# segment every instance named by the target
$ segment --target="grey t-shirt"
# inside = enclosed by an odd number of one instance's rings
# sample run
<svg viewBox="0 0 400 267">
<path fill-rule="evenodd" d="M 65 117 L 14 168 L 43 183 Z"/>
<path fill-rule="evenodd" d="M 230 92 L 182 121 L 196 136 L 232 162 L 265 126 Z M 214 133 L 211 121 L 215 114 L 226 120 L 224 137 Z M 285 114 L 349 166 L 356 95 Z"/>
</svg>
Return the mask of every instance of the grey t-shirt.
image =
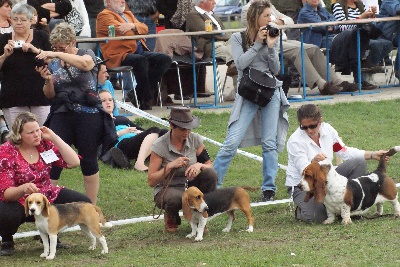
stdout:
<svg viewBox="0 0 400 267">
<path fill-rule="evenodd" d="M 196 151 L 203 143 L 203 138 L 198 134 L 194 133 L 190 133 L 182 150 L 183 151 L 179 151 L 170 143 L 171 131 L 170 131 L 164 135 L 156 140 L 151 147 L 151 151 L 155 152 L 158 155 L 163 159 L 162 163 L 161 168 L 163 168 L 170 162 L 180 157 L 188 157 L 190 161 L 189 162 L 189 166 L 193 164 L 197 163 Z M 177 169 L 175 174 L 169 186 L 176 187 L 184 187 L 185 183 L 187 179 L 184 173 L 188 167 L 182 167 Z M 161 191 L 164 183 L 158 183 L 154 188 L 154 195 Z"/>
</svg>

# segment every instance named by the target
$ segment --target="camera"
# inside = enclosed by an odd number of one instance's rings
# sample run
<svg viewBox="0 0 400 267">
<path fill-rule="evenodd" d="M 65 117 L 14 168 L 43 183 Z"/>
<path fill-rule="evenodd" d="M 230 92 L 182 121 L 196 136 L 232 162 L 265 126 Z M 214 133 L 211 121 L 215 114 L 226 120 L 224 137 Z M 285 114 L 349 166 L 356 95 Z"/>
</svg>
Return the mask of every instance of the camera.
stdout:
<svg viewBox="0 0 400 267">
<path fill-rule="evenodd" d="M 270 37 L 275 37 L 279 36 L 280 33 L 279 29 L 273 26 L 269 25 L 268 25 L 263 29 L 266 30 L 267 30 Z"/>
<path fill-rule="evenodd" d="M 41 59 L 35 58 L 36 67 L 42 67 L 47 65 L 43 59 Z"/>
<path fill-rule="evenodd" d="M 21 49 L 23 44 L 26 43 L 22 40 L 18 41 L 14 41 L 14 49 Z"/>
</svg>

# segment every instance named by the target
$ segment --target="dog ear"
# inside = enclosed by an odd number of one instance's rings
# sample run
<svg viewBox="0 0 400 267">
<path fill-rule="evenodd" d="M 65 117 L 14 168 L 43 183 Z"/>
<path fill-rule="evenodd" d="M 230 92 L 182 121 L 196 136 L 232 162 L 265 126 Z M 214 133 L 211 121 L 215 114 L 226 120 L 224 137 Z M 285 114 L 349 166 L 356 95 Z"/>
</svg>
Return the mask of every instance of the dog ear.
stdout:
<svg viewBox="0 0 400 267">
<path fill-rule="evenodd" d="M 192 217 L 192 213 L 189 202 L 189 194 L 185 191 L 182 196 L 182 206 L 183 214 L 186 220 L 190 222 Z"/>
<path fill-rule="evenodd" d="M 314 188 L 315 195 L 314 202 L 317 203 L 321 203 L 323 202 L 326 195 L 326 188 L 325 179 L 321 179 L 323 178 L 319 176 L 317 176 L 315 180 L 315 190 Z"/>
<path fill-rule="evenodd" d="M 28 201 L 29 195 L 25 200 L 24 205 L 26 218 L 27 217 L 29 216 L 29 210 Z"/>
<path fill-rule="evenodd" d="M 50 213 L 49 206 L 50 208 L 50 203 L 47 198 L 43 195 L 42 198 L 43 196 L 43 207 L 42 214 L 44 217 L 48 217 Z"/>
<path fill-rule="evenodd" d="M 314 198 L 314 193 L 312 192 L 306 192 L 306 194 L 304 200 L 306 202 L 308 202 L 313 196 Z"/>
</svg>

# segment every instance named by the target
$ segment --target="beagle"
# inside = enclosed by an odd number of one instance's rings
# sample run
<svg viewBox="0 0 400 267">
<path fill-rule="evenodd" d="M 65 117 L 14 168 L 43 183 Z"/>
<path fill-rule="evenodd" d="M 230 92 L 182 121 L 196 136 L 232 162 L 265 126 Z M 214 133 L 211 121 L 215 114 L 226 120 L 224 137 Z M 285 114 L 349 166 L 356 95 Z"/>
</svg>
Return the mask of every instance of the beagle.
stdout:
<svg viewBox="0 0 400 267">
<path fill-rule="evenodd" d="M 234 220 L 234 210 L 239 209 L 244 212 L 248 220 L 249 226 L 246 232 L 253 232 L 254 218 L 253 219 L 250 203 L 250 198 L 246 190 L 250 190 L 252 191 L 259 190 L 259 188 L 241 187 L 235 187 L 219 189 L 208 193 L 204 194 L 196 187 L 192 186 L 185 191 L 182 197 L 182 207 L 184 216 L 190 223 L 192 232 L 185 237 L 190 238 L 195 237 L 195 241 L 202 241 L 205 226 L 209 217 L 225 212 L 229 215 L 227 226 L 223 230 L 223 232 L 229 232 Z"/>
<path fill-rule="evenodd" d="M 24 207 L 25 209 L 26 216 L 34 215 L 35 219 L 35 223 L 39 231 L 44 247 L 44 251 L 40 256 L 50 260 L 54 259 L 56 252 L 57 236 L 58 232 L 61 232 L 67 228 L 78 224 L 83 232 L 87 234 L 92 240 L 92 245 L 88 248 L 93 251 L 96 247 L 96 236 L 103 248 L 102 253 L 108 253 L 108 249 L 105 237 L 101 234 L 99 221 L 105 227 L 112 227 L 111 223 L 106 223 L 102 212 L 99 207 L 85 202 L 76 202 L 64 204 L 51 205 L 45 195 L 38 193 L 33 193 L 26 198 Z"/>
<path fill-rule="evenodd" d="M 400 151 L 400 146 L 395 146 L 382 156 L 377 169 L 373 172 L 363 176 L 353 179 L 348 179 L 336 172 L 331 163 L 326 161 L 314 162 L 307 166 L 303 172 L 302 179 L 299 185 L 302 190 L 307 191 L 305 199 L 306 203 L 313 195 L 315 202 L 323 202 L 327 210 L 328 217 L 322 224 L 330 224 L 334 222 L 336 213 L 342 216 L 342 224 L 351 224 L 351 215 L 361 215 L 366 213 L 372 205 L 377 204 L 377 210 L 374 215 L 379 216 L 383 215 L 383 202 L 388 201 L 393 205 L 394 211 L 396 217 L 400 217 L 400 205 L 398 199 L 398 194 L 396 185 L 392 178 L 386 174 L 386 156 L 391 156 Z"/>
</svg>

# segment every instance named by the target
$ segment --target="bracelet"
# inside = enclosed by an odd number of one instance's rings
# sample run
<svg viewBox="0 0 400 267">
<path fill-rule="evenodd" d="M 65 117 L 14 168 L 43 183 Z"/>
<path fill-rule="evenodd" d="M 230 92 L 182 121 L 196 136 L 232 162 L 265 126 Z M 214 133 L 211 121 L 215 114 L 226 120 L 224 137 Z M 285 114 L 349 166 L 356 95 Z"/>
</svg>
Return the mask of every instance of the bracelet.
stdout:
<svg viewBox="0 0 400 267">
<path fill-rule="evenodd" d="M 45 79 L 44 85 L 47 85 L 50 81 L 52 79 Z"/>
<path fill-rule="evenodd" d="M 373 152 L 372 150 L 370 157 L 370 159 L 373 159 Z"/>
</svg>

